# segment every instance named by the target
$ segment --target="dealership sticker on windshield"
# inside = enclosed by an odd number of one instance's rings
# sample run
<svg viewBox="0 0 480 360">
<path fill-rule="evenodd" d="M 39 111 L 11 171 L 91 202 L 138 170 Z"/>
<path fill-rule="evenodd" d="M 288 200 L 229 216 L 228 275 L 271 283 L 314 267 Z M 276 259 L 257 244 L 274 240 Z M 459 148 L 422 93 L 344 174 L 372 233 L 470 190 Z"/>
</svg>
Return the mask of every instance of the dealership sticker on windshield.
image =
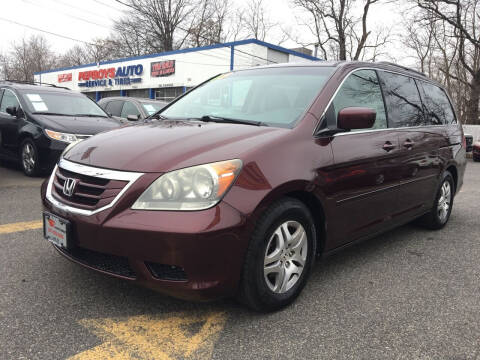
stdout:
<svg viewBox="0 0 480 360">
<path fill-rule="evenodd" d="M 28 99 L 32 102 L 43 102 L 43 99 L 41 98 L 39 94 L 27 94 Z"/>
<path fill-rule="evenodd" d="M 48 108 L 44 102 L 32 102 L 33 108 L 34 106 L 35 111 L 48 111 Z"/>
<path fill-rule="evenodd" d="M 145 104 L 144 106 L 146 110 L 150 115 L 156 112 L 155 108 L 154 106 L 149 104 Z"/>
<path fill-rule="evenodd" d="M 54 215 L 48 213 L 44 213 L 44 237 L 49 241 L 59 247 L 67 248 L 68 226 L 69 222 Z"/>
</svg>

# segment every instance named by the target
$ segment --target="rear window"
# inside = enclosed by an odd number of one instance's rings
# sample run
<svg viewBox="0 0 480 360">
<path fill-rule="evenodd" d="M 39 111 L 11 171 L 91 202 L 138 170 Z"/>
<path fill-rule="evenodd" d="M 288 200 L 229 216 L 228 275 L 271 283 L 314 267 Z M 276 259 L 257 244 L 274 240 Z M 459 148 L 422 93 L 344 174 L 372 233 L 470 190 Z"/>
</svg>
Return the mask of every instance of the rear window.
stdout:
<svg viewBox="0 0 480 360">
<path fill-rule="evenodd" d="M 426 115 L 427 124 L 432 125 L 451 124 L 456 122 L 455 116 L 448 98 L 444 91 L 440 88 L 432 84 L 421 81 L 416 81 L 422 91 Z"/>
<path fill-rule="evenodd" d="M 420 126 L 425 124 L 425 122 L 421 100 L 415 81 L 409 77 L 383 71 L 378 71 L 383 89 L 387 111 L 389 127 L 397 127 Z"/>
</svg>

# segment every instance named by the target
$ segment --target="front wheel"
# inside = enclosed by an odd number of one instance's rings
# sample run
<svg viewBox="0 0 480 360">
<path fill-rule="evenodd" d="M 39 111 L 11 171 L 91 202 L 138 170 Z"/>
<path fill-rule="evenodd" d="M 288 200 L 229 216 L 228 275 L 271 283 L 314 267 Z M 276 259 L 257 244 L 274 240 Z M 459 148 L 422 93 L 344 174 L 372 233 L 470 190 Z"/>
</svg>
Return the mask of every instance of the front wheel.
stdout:
<svg viewBox="0 0 480 360">
<path fill-rule="evenodd" d="M 307 207 L 301 202 L 295 199 L 285 198 L 273 204 L 258 221 L 252 236 L 246 256 L 241 285 L 241 300 L 251 308 L 258 311 L 274 311 L 289 304 L 299 295 L 307 280 L 314 258 L 316 243 L 316 233 L 313 219 Z"/>
<path fill-rule="evenodd" d="M 443 228 L 448 222 L 452 210 L 454 197 L 455 187 L 452 175 L 447 170 L 444 174 L 436 195 L 435 201 L 431 211 L 419 219 L 419 223 L 425 227 L 434 230 Z"/>
<path fill-rule="evenodd" d="M 477 156 L 473 155 L 473 161 L 476 162 L 480 162 L 480 155 Z"/>
<path fill-rule="evenodd" d="M 22 168 L 24 172 L 27 176 L 34 176 L 38 175 L 39 171 L 39 163 L 38 152 L 36 147 L 34 143 L 31 139 L 26 139 L 21 143 L 20 154 Z"/>
</svg>

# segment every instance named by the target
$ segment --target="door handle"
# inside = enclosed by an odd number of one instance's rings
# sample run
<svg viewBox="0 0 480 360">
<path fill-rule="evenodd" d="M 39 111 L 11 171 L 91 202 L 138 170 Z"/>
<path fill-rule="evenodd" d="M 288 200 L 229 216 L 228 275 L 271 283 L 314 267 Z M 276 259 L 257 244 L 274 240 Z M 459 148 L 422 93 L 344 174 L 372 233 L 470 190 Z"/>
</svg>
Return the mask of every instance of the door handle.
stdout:
<svg viewBox="0 0 480 360">
<path fill-rule="evenodd" d="M 384 145 L 383 144 L 383 149 L 388 152 L 394 149 L 395 148 L 395 144 L 394 146 L 390 141 L 386 141 Z"/>
<path fill-rule="evenodd" d="M 414 142 L 409 139 L 407 139 L 403 144 L 404 147 L 410 150 L 414 145 Z"/>
</svg>

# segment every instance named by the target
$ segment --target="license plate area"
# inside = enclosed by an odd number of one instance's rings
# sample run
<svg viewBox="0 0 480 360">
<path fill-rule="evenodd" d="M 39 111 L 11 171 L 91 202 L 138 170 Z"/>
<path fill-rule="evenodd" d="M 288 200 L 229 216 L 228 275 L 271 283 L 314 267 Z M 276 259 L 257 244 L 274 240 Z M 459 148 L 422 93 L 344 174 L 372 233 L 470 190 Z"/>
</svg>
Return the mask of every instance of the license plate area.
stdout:
<svg viewBox="0 0 480 360">
<path fill-rule="evenodd" d="M 45 212 L 43 214 L 43 222 L 44 238 L 59 247 L 67 249 L 69 247 L 70 237 L 70 231 L 71 225 L 69 221 L 55 215 Z"/>
</svg>

